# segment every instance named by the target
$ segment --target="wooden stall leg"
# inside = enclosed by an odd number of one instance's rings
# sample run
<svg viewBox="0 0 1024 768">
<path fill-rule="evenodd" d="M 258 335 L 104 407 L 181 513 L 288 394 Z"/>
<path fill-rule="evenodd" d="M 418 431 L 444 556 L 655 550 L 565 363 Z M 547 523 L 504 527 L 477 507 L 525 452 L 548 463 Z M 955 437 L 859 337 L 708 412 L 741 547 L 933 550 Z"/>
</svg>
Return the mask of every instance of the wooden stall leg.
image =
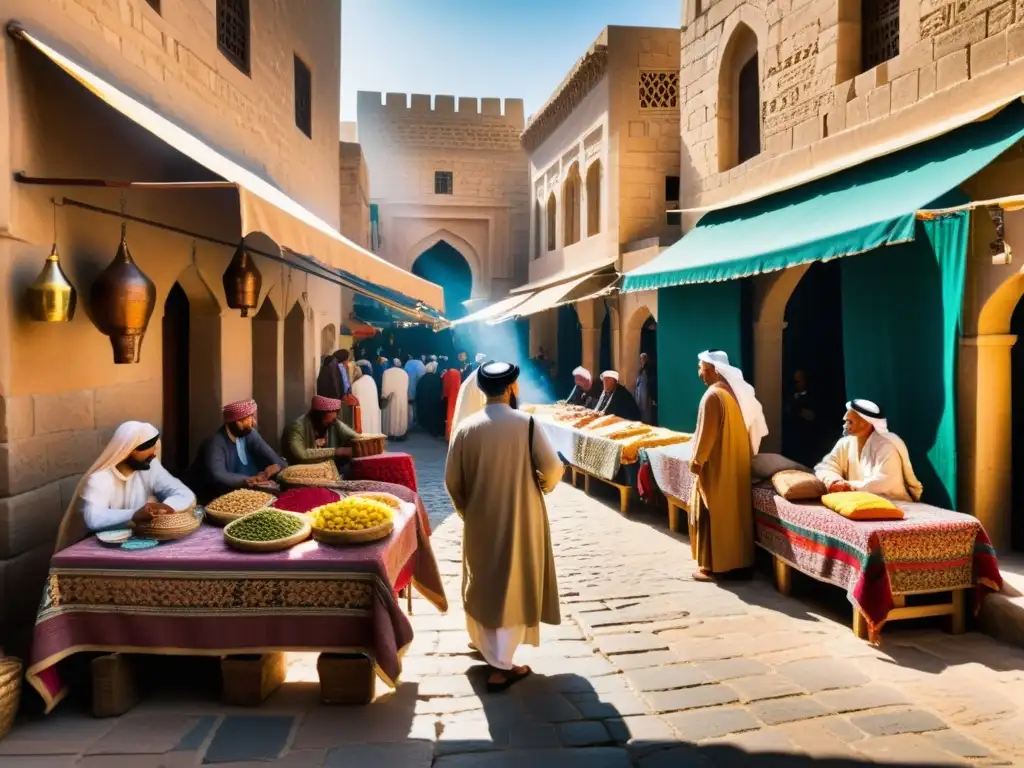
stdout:
<svg viewBox="0 0 1024 768">
<path fill-rule="evenodd" d="M 951 634 L 964 634 L 966 630 L 966 614 L 967 590 L 961 589 L 952 591 Z"/>
<path fill-rule="evenodd" d="M 577 472 L 576 468 L 570 465 L 569 467 L 571 475 L 571 479 L 572 485 L 574 489 L 578 487 L 577 478 Z"/>
<path fill-rule="evenodd" d="M 620 512 L 624 517 L 628 515 L 632 489 L 628 486 L 619 486 L 620 498 Z"/>
<path fill-rule="evenodd" d="M 590 495 L 590 475 L 584 472 L 584 490 L 587 495 Z"/>
<path fill-rule="evenodd" d="M 853 631 L 856 637 L 866 640 L 869 636 L 869 630 L 867 622 L 857 607 L 853 605 L 852 609 L 853 613 Z"/>
<path fill-rule="evenodd" d="M 680 508 L 669 499 L 668 504 L 669 527 L 672 532 L 678 532 L 679 520 L 679 514 Z"/>
<path fill-rule="evenodd" d="M 792 578 L 792 570 L 788 563 L 776 556 L 774 558 L 774 566 L 777 590 L 784 596 L 789 596 L 791 592 Z"/>
</svg>

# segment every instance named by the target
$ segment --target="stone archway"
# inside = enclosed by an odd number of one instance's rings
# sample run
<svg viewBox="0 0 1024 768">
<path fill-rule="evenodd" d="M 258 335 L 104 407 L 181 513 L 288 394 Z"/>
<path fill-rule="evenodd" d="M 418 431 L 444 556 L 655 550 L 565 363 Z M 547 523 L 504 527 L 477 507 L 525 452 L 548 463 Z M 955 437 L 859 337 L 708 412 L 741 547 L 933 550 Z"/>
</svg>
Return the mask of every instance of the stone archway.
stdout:
<svg viewBox="0 0 1024 768">
<path fill-rule="evenodd" d="M 751 132 L 750 141 L 756 141 L 758 153 L 763 145 L 761 118 L 760 74 L 765 57 L 768 34 L 768 23 L 764 12 L 751 5 L 742 5 L 726 18 L 722 33 L 717 75 L 717 120 L 718 172 L 730 170 L 748 157 L 741 158 L 741 137 L 747 139 L 745 131 L 749 127 Z M 756 120 L 756 125 L 746 124 L 745 119 Z"/>
<path fill-rule="evenodd" d="M 447 229 L 441 228 L 418 241 L 407 249 L 403 263 L 410 271 L 414 271 L 414 266 L 417 260 L 425 253 L 440 243 L 443 242 L 456 251 L 465 261 L 469 268 L 472 278 L 472 283 L 470 297 L 475 298 L 489 298 L 489 285 L 485 284 L 486 273 L 483 268 L 483 261 L 477 249 L 469 241 Z M 446 306 L 446 310 L 451 309 Z"/>
<path fill-rule="evenodd" d="M 473 297 L 474 275 L 471 265 L 460 250 L 444 238 L 438 238 L 435 242 L 416 256 L 411 265 L 411 273 L 442 286 L 444 292 L 445 316 L 450 319 L 456 319 L 468 313 L 463 303 Z"/>
<path fill-rule="evenodd" d="M 201 440 L 221 423 L 222 371 L 222 307 L 195 265 L 191 265 L 180 274 L 165 300 L 163 321 L 165 342 L 163 365 L 163 450 L 172 466 L 194 456 Z"/>
</svg>

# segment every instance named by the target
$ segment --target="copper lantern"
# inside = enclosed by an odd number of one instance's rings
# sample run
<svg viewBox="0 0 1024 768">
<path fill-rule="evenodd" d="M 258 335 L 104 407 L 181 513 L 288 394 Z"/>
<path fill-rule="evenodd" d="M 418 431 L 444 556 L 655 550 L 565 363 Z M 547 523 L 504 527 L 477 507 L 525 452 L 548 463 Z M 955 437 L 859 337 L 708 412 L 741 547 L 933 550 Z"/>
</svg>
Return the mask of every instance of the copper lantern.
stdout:
<svg viewBox="0 0 1024 768">
<path fill-rule="evenodd" d="M 253 259 L 245 248 L 243 243 L 239 243 L 232 260 L 223 275 L 223 285 L 228 307 L 232 309 L 240 309 L 242 317 L 247 317 L 250 309 L 255 310 L 258 305 L 262 284 L 262 276 Z"/>
<path fill-rule="evenodd" d="M 42 271 L 28 288 L 27 293 L 28 310 L 32 319 L 36 321 L 53 323 L 62 322 L 69 322 L 73 319 L 77 303 L 77 292 L 61 268 L 56 243 L 54 243 L 51 253 L 47 258 Z"/>
<path fill-rule="evenodd" d="M 116 255 L 111 263 L 98 277 L 90 289 L 89 307 L 94 323 L 101 332 L 110 337 L 114 355 L 115 364 L 139 363 L 143 337 L 154 309 L 156 294 L 154 283 L 137 267 L 130 254 L 126 240 L 126 225 L 122 224 L 121 241 Z"/>
</svg>

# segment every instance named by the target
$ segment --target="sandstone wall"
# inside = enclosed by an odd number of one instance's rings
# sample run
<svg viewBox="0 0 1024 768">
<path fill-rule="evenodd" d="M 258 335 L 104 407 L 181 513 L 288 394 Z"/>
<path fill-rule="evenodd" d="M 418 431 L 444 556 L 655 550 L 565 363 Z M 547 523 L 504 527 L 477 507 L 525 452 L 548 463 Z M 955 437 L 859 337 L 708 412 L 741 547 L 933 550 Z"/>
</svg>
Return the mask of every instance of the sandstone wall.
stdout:
<svg viewBox="0 0 1024 768">
<path fill-rule="evenodd" d="M 343 141 L 340 144 L 340 175 L 341 233 L 360 246 L 366 249 L 370 248 L 370 216 L 369 209 L 370 199 L 369 172 L 360 144 Z"/>
</svg>

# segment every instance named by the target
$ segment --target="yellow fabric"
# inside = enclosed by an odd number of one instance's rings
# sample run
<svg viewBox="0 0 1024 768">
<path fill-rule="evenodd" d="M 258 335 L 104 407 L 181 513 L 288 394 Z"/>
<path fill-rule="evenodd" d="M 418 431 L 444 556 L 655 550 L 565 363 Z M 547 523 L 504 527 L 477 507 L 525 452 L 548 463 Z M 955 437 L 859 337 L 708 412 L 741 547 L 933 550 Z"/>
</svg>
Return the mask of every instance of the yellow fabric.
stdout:
<svg viewBox="0 0 1024 768">
<path fill-rule="evenodd" d="M 751 491 L 751 443 L 739 404 L 727 385 L 717 383 L 708 388 L 700 403 L 690 470 L 697 478 L 690 501 L 690 531 L 693 556 L 703 570 L 718 573 L 751 567 L 754 561 L 754 528 Z"/>
<path fill-rule="evenodd" d="M 899 520 L 904 518 L 904 513 L 888 500 L 884 498 L 871 493 L 854 491 L 826 494 L 820 499 L 823 505 L 849 519 L 858 520 Z"/>
</svg>

